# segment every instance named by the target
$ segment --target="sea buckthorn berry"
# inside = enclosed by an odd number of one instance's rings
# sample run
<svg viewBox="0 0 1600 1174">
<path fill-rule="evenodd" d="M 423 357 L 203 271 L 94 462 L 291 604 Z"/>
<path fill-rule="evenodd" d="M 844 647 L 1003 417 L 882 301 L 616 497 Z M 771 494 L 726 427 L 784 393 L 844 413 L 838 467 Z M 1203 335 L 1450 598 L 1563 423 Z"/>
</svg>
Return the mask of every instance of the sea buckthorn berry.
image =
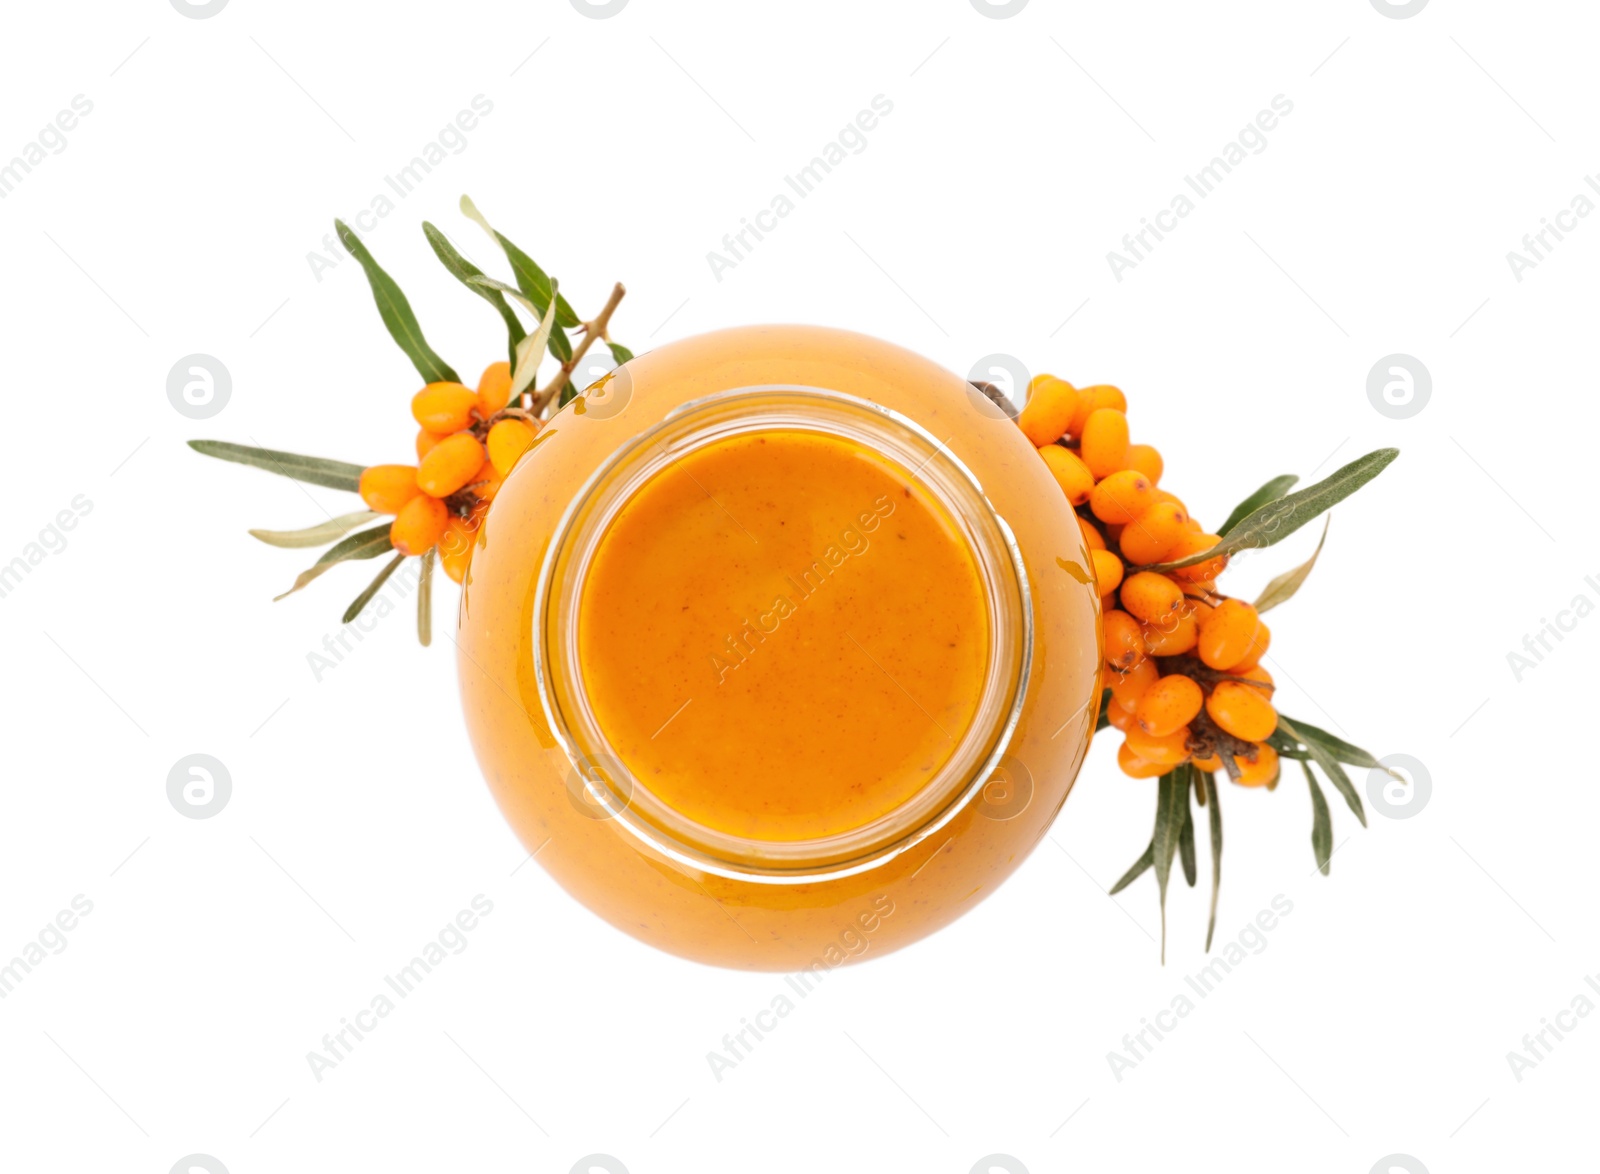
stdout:
<svg viewBox="0 0 1600 1174">
<path fill-rule="evenodd" d="M 474 495 L 483 501 L 492 501 L 504 481 L 489 459 L 485 459 L 483 464 L 468 484 Z"/>
<path fill-rule="evenodd" d="M 475 533 L 461 518 L 451 517 L 438 541 L 440 565 L 454 583 L 462 583 L 471 560 Z"/>
<path fill-rule="evenodd" d="M 1107 550 L 1106 541 L 1098 529 L 1090 522 L 1078 515 L 1077 521 L 1084 538 L 1086 544 L 1090 550 Z"/>
<path fill-rule="evenodd" d="M 1182 655 L 1194 649 L 1198 639 L 1198 624 L 1192 611 L 1186 608 L 1180 612 L 1158 622 L 1143 625 L 1142 632 L 1148 655 L 1161 657 Z"/>
<path fill-rule="evenodd" d="M 417 456 L 419 461 L 435 446 L 442 440 L 445 439 L 445 435 L 431 432 L 426 429 L 419 429 L 415 444 Z"/>
<path fill-rule="evenodd" d="M 1153 496 L 1156 502 L 1172 502 L 1187 510 L 1185 503 L 1175 495 L 1164 489 L 1157 487 L 1154 491 Z"/>
<path fill-rule="evenodd" d="M 1252 648 L 1260 621 L 1258 612 L 1253 606 L 1238 599 L 1227 599 L 1200 618 L 1199 655 L 1202 661 L 1211 668 L 1223 670 L 1242 661 Z"/>
<path fill-rule="evenodd" d="M 1065 435 L 1079 405 L 1079 393 L 1070 383 L 1049 375 L 1039 375 L 1029 382 L 1027 401 L 1017 419 L 1017 423 L 1026 437 L 1037 447 L 1051 444 Z"/>
<path fill-rule="evenodd" d="M 1246 655 L 1233 665 L 1228 667 L 1227 671 L 1242 676 L 1248 670 L 1255 668 L 1270 646 L 1271 635 L 1269 627 L 1262 621 L 1258 626 L 1252 643 Z"/>
<path fill-rule="evenodd" d="M 1147 658 L 1140 661 L 1132 668 L 1123 672 L 1113 672 L 1105 683 L 1111 689 L 1113 706 L 1134 715 L 1138 703 L 1144 692 L 1159 679 L 1159 671 L 1152 660 Z"/>
<path fill-rule="evenodd" d="M 1120 548 L 1125 559 L 1134 566 L 1157 563 L 1165 560 L 1169 551 L 1175 546 L 1185 532 L 1185 526 L 1188 516 L 1181 504 L 1169 501 L 1157 501 L 1125 526 L 1121 535 Z"/>
<path fill-rule="evenodd" d="M 1186 675 L 1170 674 L 1162 677 L 1144 693 L 1139 702 L 1136 712 L 1139 728 L 1146 734 L 1159 737 L 1167 735 L 1187 726 L 1200 711 L 1204 703 L 1204 693 L 1198 684 Z"/>
<path fill-rule="evenodd" d="M 1127 775 L 1133 778 L 1154 778 L 1167 773 L 1169 768 L 1161 764 L 1148 762 L 1131 751 L 1125 740 L 1118 750 L 1118 766 Z"/>
<path fill-rule="evenodd" d="M 1209 772 L 1221 772 L 1224 768 L 1220 756 L 1215 753 L 1205 758 L 1193 758 L 1192 763 L 1198 770 Z"/>
<path fill-rule="evenodd" d="M 461 432 L 447 438 L 434 447 L 422 461 L 418 468 L 417 481 L 424 492 L 436 498 L 448 497 L 472 480 L 484 463 L 485 455 L 481 443 L 469 432 Z"/>
<path fill-rule="evenodd" d="M 1107 706 L 1107 719 L 1109 724 L 1120 731 L 1126 732 L 1135 721 L 1135 713 L 1113 702 Z"/>
<path fill-rule="evenodd" d="M 1221 681 L 1215 685 L 1205 703 L 1206 711 L 1218 727 L 1235 737 L 1248 741 L 1260 741 L 1270 736 L 1277 727 L 1277 715 L 1271 703 L 1258 688 L 1241 682 Z"/>
<path fill-rule="evenodd" d="M 507 476 L 516 462 L 533 443 L 536 436 L 536 427 L 520 419 L 504 419 L 493 425 L 488 436 L 488 456 L 502 477 Z"/>
<path fill-rule="evenodd" d="M 1038 451 L 1047 468 L 1073 506 L 1081 505 L 1088 501 L 1094 487 L 1094 477 L 1078 455 L 1059 445 L 1051 444 L 1039 448 Z"/>
<path fill-rule="evenodd" d="M 1232 675 L 1243 677 L 1262 686 L 1266 686 L 1266 694 L 1270 696 L 1271 691 L 1275 688 L 1274 680 L 1269 672 L 1258 665 L 1241 671 L 1232 673 Z"/>
<path fill-rule="evenodd" d="M 1128 444 L 1128 426 L 1126 414 L 1114 408 L 1101 408 L 1089 413 L 1080 442 L 1080 456 L 1097 481 L 1125 468 Z"/>
<path fill-rule="evenodd" d="M 418 485 L 416 466 L 392 465 L 375 465 L 362 471 L 358 483 L 360 496 L 369 509 L 379 513 L 396 514 L 421 491 Z"/>
<path fill-rule="evenodd" d="M 1117 589 L 1123 577 L 1123 563 L 1117 555 L 1103 550 L 1090 551 L 1096 584 L 1103 596 L 1111 596 Z"/>
<path fill-rule="evenodd" d="M 1126 398 L 1119 389 L 1110 385 L 1093 385 L 1079 389 L 1079 407 L 1068 427 L 1069 434 L 1075 437 L 1081 437 L 1088 417 L 1093 411 L 1106 407 L 1126 413 Z"/>
<path fill-rule="evenodd" d="M 1120 594 L 1124 609 L 1134 617 L 1148 625 L 1176 615 L 1184 603 L 1183 591 L 1174 580 L 1158 573 L 1143 571 L 1129 576 L 1123 581 Z"/>
<path fill-rule="evenodd" d="M 434 433 L 449 434 L 467 428 L 472 422 L 478 408 L 477 393 L 459 383 L 447 382 L 429 383 L 414 396 L 412 403 L 413 417 L 423 428 Z"/>
<path fill-rule="evenodd" d="M 485 368 L 479 380 L 477 389 L 478 409 L 483 418 L 487 419 L 506 407 L 509 401 L 512 382 L 512 375 L 509 362 L 501 361 L 490 364 Z"/>
<path fill-rule="evenodd" d="M 1164 471 L 1164 462 L 1158 450 L 1148 444 L 1130 444 L 1127 453 L 1127 464 L 1129 468 L 1141 472 L 1149 479 L 1153 486 L 1158 484 Z"/>
<path fill-rule="evenodd" d="M 1190 732 L 1186 725 L 1166 735 L 1158 736 L 1147 733 L 1141 729 L 1137 722 L 1125 732 L 1125 743 L 1133 754 L 1145 761 L 1171 767 L 1182 763 L 1190 757 L 1186 745 Z"/>
<path fill-rule="evenodd" d="M 450 517 L 448 509 L 442 501 L 434 497 L 419 493 L 400 510 L 391 526 L 390 535 L 392 545 L 399 552 L 406 555 L 421 555 L 434 546 L 444 531 Z"/>
<path fill-rule="evenodd" d="M 1145 659 L 1146 649 L 1139 622 L 1125 611 L 1109 610 L 1103 613 L 1102 624 L 1105 658 L 1111 668 L 1127 671 Z"/>
<path fill-rule="evenodd" d="M 1239 785 L 1246 786 L 1254 786 L 1271 785 L 1278 777 L 1280 766 L 1279 756 L 1273 747 L 1264 743 L 1254 747 L 1257 759 L 1252 763 L 1242 756 L 1235 756 L 1234 761 L 1240 770 Z"/>
<path fill-rule="evenodd" d="M 1210 549 L 1222 540 L 1218 536 L 1187 529 L 1168 554 L 1167 561 L 1177 561 Z M 1227 565 L 1227 555 L 1223 555 L 1171 572 L 1186 584 L 1214 580 Z"/>
<path fill-rule="evenodd" d="M 1145 475 L 1133 469 L 1123 469 L 1107 476 L 1097 484 L 1091 494 L 1090 507 L 1095 516 L 1104 522 L 1125 525 L 1131 523 L 1153 505 L 1152 493 L 1153 485 Z"/>
</svg>

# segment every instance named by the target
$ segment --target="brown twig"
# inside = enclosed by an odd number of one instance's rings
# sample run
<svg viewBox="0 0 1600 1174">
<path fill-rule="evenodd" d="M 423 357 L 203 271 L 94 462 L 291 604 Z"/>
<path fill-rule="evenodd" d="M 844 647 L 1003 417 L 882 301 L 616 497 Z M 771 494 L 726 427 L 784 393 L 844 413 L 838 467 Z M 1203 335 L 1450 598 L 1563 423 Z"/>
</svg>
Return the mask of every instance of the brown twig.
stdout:
<svg viewBox="0 0 1600 1174">
<path fill-rule="evenodd" d="M 1187 676 L 1194 680 L 1209 692 L 1210 688 L 1223 681 L 1232 681 L 1250 685 L 1271 694 L 1276 690 L 1274 685 L 1248 677 L 1210 668 L 1197 658 L 1187 656 L 1157 657 L 1162 675 L 1175 673 Z"/>
<path fill-rule="evenodd" d="M 594 319 L 583 324 L 584 338 L 569 360 L 563 363 L 549 384 L 535 395 L 530 409 L 535 417 L 539 416 L 568 382 L 572 372 L 585 355 L 596 338 L 606 338 L 610 318 L 626 292 L 622 283 L 616 283 L 599 315 Z"/>
<path fill-rule="evenodd" d="M 1240 758 L 1253 764 L 1256 760 L 1257 753 L 1255 744 L 1237 738 L 1218 727 L 1203 709 L 1190 724 L 1190 733 L 1186 747 L 1196 758 L 1220 757 L 1224 769 L 1232 781 L 1238 782 L 1242 773 L 1235 759 Z"/>
</svg>

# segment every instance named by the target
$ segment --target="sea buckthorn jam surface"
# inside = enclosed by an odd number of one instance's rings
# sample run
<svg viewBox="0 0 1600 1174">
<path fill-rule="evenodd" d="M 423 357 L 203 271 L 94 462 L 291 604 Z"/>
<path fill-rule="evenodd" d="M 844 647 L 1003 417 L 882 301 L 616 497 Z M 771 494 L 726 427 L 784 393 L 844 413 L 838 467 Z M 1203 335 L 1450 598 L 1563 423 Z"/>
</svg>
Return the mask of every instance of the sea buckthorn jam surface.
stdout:
<svg viewBox="0 0 1600 1174">
<path fill-rule="evenodd" d="M 808 327 L 753 327 L 700 336 L 634 358 L 544 425 L 506 477 L 477 533 L 461 601 L 459 667 L 469 732 L 496 798 L 536 861 L 589 908 L 641 941 L 702 962 L 753 969 L 827 967 L 896 949 L 954 920 L 994 889 L 1041 839 L 1069 791 L 1096 720 L 1101 653 L 1092 557 L 1069 503 L 1021 430 L 960 378 L 906 351 L 853 333 Z"/>
<path fill-rule="evenodd" d="M 982 689 L 989 637 L 982 582 L 956 524 L 916 477 L 865 446 L 819 433 L 776 431 L 734 436 L 699 449 L 661 471 L 626 504 L 601 541 L 583 587 L 578 622 L 580 668 L 602 730 L 635 779 L 689 818 L 751 839 L 810 840 L 857 828 L 898 808 L 927 786 L 973 721 Z"/>
</svg>

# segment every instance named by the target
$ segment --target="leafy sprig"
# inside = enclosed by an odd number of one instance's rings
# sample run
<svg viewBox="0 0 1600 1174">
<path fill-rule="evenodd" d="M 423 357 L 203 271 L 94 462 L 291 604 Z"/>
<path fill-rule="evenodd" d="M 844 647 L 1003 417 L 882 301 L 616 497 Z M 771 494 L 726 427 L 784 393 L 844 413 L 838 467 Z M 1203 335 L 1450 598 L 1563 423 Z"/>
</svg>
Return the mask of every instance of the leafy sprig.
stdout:
<svg viewBox="0 0 1600 1174">
<path fill-rule="evenodd" d="M 1372 451 L 1304 490 L 1290 492 L 1299 479 L 1292 474 L 1275 477 L 1239 503 L 1219 530 L 1220 543 L 1185 559 L 1139 568 L 1157 572 L 1173 571 L 1237 551 L 1274 545 L 1370 482 L 1394 460 L 1399 450 L 1387 448 Z M 1166 943 L 1166 898 L 1174 853 L 1180 859 L 1185 879 L 1192 888 L 1196 881 L 1193 814 L 1189 796 L 1208 810 L 1212 865 L 1212 890 L 1205 949 L 1210 950 L 1214 934 L 1220 888 L 1223 836 L 1217 775 L 1185 763 L 1158 778 L 1155 822 L 1149 846 L 1109 891 L 1114 896 L 1152 868 L 1156 874 L 1162 921 L 1162 960 Z M 1382 769 L 1374 755 L 1310 723 L 1278 713 L 1276 730 L 1265 740 L 1282 759 L 1298 761 L 1309 786 L 1312 808 L 1311 842 L 1317 870 L 1329 876 L 1332 849 L 1332 822 L 1328 802 L 1312 766 L 1318 768 L 1364 827 L 1367 821 L 1360 795 L 1344 766 Z M 1312 557 L 1270 582 L 1254 605 L 1259 613 L 1289 601 L 1307 580 L 1324 547 L 1328 531 L 1327 520 Z M 1109 726 L 1110 689 L 1103 690 L 1097 731 Z M 1230 776 L 1237 771 L 1231 751 L 1220 754 Z M 1230 679 L 1227 674 L 1211 672 L 1211 678 Z M 1198 720 L 1208 723 L 1203 710 Z"/>
<path fill-rule="evenodd" d="M 505 415 L 538 420 L 553 403 L 563 407 L 577 395 L 570 376 L 596 339 L 604 340 L 619 366 L 633 357 L 632 351 L 609 338 L 609 323 L 625 291 L 618 283 L 595 319 L 582 321 L 561 293 L 558 283 L 523 250 L 491 226 L 467 196 L 462 196 L 461 211 L 484 229 L 506 257 L 515 285 L 499 281 L 468 260 L 440 229 L 426 221 L 421 226 L 426 242 L 448 273 L 496 311 L 506 332 L 512 375 L 512 398 Z M 376 558 L 393 550 L 388 522 L 362 531 L 357 528 L 382 516 L 369 510 L 358 510 L 297 530 L 250 529 L 250 535 L 274 547 L 296 549 L 330 545 L 276 600 L 294 594 L 342 563 Z M 400 287 L 346 223 L 335 220 L 336 236 L 366 274 L 379 315 L 389 334 L 426 382 L 461 382 L 459 375 L 428 343 L 412 306 Z M 358 493 L 364 465 L 215 440 L 191 440 L 189 446 L 205 456 L 259 468 L 303 483 Z M 417 639 L 425 646 L 431 643 L 431 598 L 436 552 L 431 548 L 422 557 L 418 586 Z M 397 552 L 343 612 L 342 623 L 356 620 L 407 556 Z M 545 387 L 537 387 L 538 368 L 547 352 L 560 366 Z M 512 304 L 522 307 L 533 321 L 525 326 Z M 568 330 L 579 330 L 584 337 L 574 349 Z"/>
</svg>

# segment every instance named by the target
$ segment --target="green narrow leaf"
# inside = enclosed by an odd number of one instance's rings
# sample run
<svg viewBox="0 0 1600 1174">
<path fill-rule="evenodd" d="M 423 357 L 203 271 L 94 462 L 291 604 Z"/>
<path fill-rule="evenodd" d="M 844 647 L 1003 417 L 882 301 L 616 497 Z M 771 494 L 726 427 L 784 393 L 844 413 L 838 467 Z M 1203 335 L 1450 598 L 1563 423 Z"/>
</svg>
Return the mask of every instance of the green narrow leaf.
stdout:
<svg viewBox="0 0 1600 1174">
<path fill-rule="evenodd" d="M 1302 762 L 1302 767 L 1310 790 L 1313 812 L 1312 844 L 1315 858 L 1319 871 L 1325 876 L 1329 875 L 1332 850 L 1331 818 L 1327 802 L 1308 763 Z"/>
<path fill-rule="evenodd" d="M 459 206 L 462 213 L 475 222 L 504 250 L 519 284 L 527 295 L 540 303 L 542 316 L 544 304 L 549 301 L 551 294 L 551 279 L 527 254 L 492 226 L 468 196 L 462 195 Z M 557 321 L 559 325 L 570 328 L 579 324 L 581 319 L 557 292 Z"/>
<path fill-rule="evenodd" d="M 1184 804 L 1183 819 L 1178 843 L 1179 855 L 1186 883 L 1191 888 L 1195 886 L 1197 879 L 1197 871 L 1193 809 L 1186 800 Z"/>
<path fill-rule="evenodd" d="M 491 226 L 468 196 L 463 195 L 460 202 L 461 211 L 480 226 L 501 248 L 511 266 L 518 286 L 524 295 L 537 305 L 536 316 L 542 317 L 551 297 L 554 282 L 525 252 Z M 581 320 L 557 288 L 554 299 L 557 310 L 555 324 L 548 342 L 550 352 L 562 363 L 572 358 L 572 347 L 562 328 L 572 328 L 581 324 Z"/>
<path fill-rule="evenodd" d="M 389 537 L 392 524 L 387 523 L 351 535 L 328 549 L 317 561 L 322 565 L 357 559 L 374 558 L 393 547 Z"/>
<path fill-rule="evenodd" d="M 547 345 L 550 354 L 563 364 L 572 359 L 574 352 L 571 342 L 559 324 L 553 324 Z"/>
<path fill-rule="evenodd" d="M 374 558 L 393 548 L 389 536 L 389 525 L 383 525 L 348 536 L 325 552 L 312 567 L 301 573 L 289 590 L 273 598 L 275 602 L 297 592 L 341 562 Z"/>
<path fill-rule="evenodd" d="M 1109 889 L 1109 895 L 1115 895 L 1124 889 L 1153 865 L 1153 842 L 1122 877 Z"/>
<path fill-rule="evenodd" d="M 335 220 L 336 231 L 342 244 L 360 264 L 366 274 L 381 317 L 391 336 L 412 362 L 425 382 L 461 382 L 457 373 L 433 351 L 424 338 L 420 325 L 408 301 L 398 285 L 377 263 L 356 234 L 340 220 Z"/>
<path fill-rule="evenodd" d="M 1367 822 L 1359 794 L 1338 760 L 1323 743 L 1295 726 L 1280 714 L 1278 724 L 1292 737 L 1297 738 L 1306 745 L 1311 757 L 1318 764 L 1365 828 Z"/>
<path fill-rule="evenodd" d="M 1313 553 L 1308 560 L 1297 567 L 1276 577 L 1270 581 L 1254 604 L 1258 613 L 1267 611 L 1287 601 L 1294 596 L 1307 579 L 1315 565 L 1325 542 L 1332 516 L 1325 518 L 1324 528 Z"/>
<path fill-rule="evenodd" d="M 546 307 L 535 303 L 518 287 L 487 275 L 480 272 L 470 275 L 466 280 L 466 284 L 480 291 L 490 291 L 514 298 L 529 311 L 535 319 L 541 318 Z"/>
<path fill-rule="evenodd" d="M 633 352 L 620 344 L 608 341 L 607 345 L 615 362 L 620 366 L 631 360 L 634 356 Z"/>
<path fill-rule="evenodd" d="M 1281 746 L 1274 740 L 1274 747 L 1284 754 L 1285 749 L 1297 750 L 1300 743 L 1315 739 L 1340 762 L 1368 769 L 1382 769 L 1381 763 L 1369 752 L 1353 745 L 1334 735 L 1301 719 L 1291 719 L 1294 735 L 1285 734 L 1285 743 Z"/>
<path fill-rule="evenodd" d="M 1261 506 L 1243 519 L 1216 546 L 1176 561 L 1140 568 L 1158 572 L 1169 572 L 1243 549 L 1256 549 L 1274 545 L 1355 492 L 1382 472 L 1398 455 L 1398 449 L 1386 448 L 1368 453 L 1340 469 L 1321 482 Z"/>
<path fill-rule="evenodd" d="M 290 589 L 274 597 L 272 602 L 277 602 L 301 590 L 337 564 L 319 562 L 301 573 L 296 579 Z"/>
<path fill-rule="evenodd" d="M 1228 517 L 1216 533 L 1223 538 L 1241 521 L 1251 513 L 1268 503 L 1280 499 L 1299 481 L 1298 475 L 1286 474 L 1271 479 L 1239 504 Z"/>
<path fill-rule="evenodd" d="M 513 402 L 534 384 L 537 371 L 544 354 L 546 341 L 553 326 L 555 303 L 549 303 L 537 328 L 518 344 L 514 361 L 511 397 Z"/>
<path fill-rule="evenodd" d="M 359 480 L 364 467 L 356 464 L 213 440 L 192 440 L 187 442 L 193 450 L 213 458 L 256 467 L 299 481 L 352 492 L 359 491 Z"/>
<path fill-rule="evenodd" d="M 1209 953 L 1214 935 L 1220 885 L 1223 837 L 1220 807 L 1220 796 L 1215 774 L 1207 774 L 1207 788 L 1211 799 L 1208 805 L 1212 863 L 1212 891 L 1205 949 Z"/>
<path fill-rule="evenodd" d="M 481 270 L 463 257 L 443 233 L 430 223 L 424 220 L 422 227 L 426 237 L 440 261 L 457 280 L 481 297 L 498 311 L 507 329 L 509 355 L 514 360 L 516 346 L 527 333 L 500 290 L 474 283 L 471 278 L 484 276 Z"/>
<path fill-rule="evenodd" d="M 469 279 L 469 285 L 496 291 L 514 298 L 534 315 L 538 322 L 535 332 L 519 342 L 513 351 L 512 364 L 514 376 L 512 394 L 513 401 L 532 383 L 545 350 L 546 334 L 554 328 L 549 302 L 542 308 L 537 306 L 520 290 L 496 279 L 478 275 Z M 517 375 L 525 371 L 528 379 L 524 382 L 517 379 Z M 532 360 L 528 368 L 523 366 L 525 360 Z"/>
<path fill-rule="evenodd" d="M 1181 832 L 1182 810 L 1178 804 L 1187 802 L 1187 780 L 1184 774 L 1185 768 L 1181 767 L 1159 778 L 1157 809 L 1152 840 L 1153 863 L 1158 883 L 1162 927 L 1161 958 L 1163 966 L 1165 961 L 1166 923 L 1165 903 L 1172 862 L 1176 853 Z"/>
<path fill-rule="evenodd" d="M 247 533 L 266 544 L 282 548 L 302 548 L 319 546 L 342 537 L 357 526 L 381 516 L 373 511 L 363 510 L 342 515 L 312 527 L 291 531 L 277 531 L 261 529 L 251 529 Z"/>
<path fill-rule="evenodd" d="M 406 556 L 398 552 L 384 567 L 361 594 L 356 597 L 345 611 L 341 622 L 347 624 L 351 622 L 360 614 Z"/>
<path fill-rule="evenodd" d="M 431 628 L 432 606 L 431 601 L 433 570 L 436 549 L 431 547 L 423 556 L 418 586 L 418 601 L 417 630 L 419 642 L 424 647 L 431 646 Z"/>
</svg>

